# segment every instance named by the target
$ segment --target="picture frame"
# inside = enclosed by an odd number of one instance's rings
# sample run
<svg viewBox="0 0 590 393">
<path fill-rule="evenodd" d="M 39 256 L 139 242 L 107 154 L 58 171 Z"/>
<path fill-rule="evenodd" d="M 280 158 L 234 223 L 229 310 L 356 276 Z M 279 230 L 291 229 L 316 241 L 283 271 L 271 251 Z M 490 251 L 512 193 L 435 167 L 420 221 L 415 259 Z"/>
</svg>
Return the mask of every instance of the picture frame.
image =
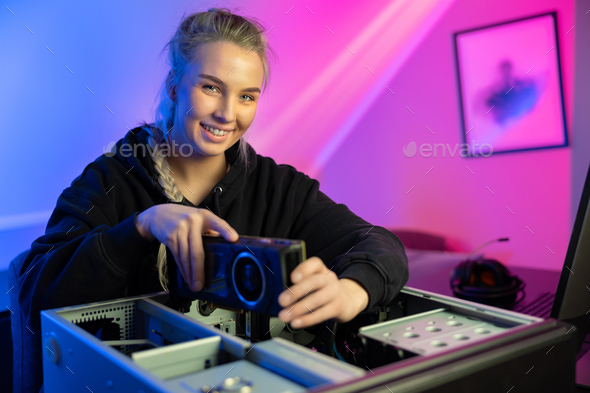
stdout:
<svg viewBox="0 0 590 393">
<path fill-rule="evenodd" d="M 566 122 L 556 15 L 555 11 L 466 30 L 454 33 L 455 54 L 463 141 L 469 153 L 467 157 L 488 157 L 493 154 L 569 146 Z"/>
</svg>

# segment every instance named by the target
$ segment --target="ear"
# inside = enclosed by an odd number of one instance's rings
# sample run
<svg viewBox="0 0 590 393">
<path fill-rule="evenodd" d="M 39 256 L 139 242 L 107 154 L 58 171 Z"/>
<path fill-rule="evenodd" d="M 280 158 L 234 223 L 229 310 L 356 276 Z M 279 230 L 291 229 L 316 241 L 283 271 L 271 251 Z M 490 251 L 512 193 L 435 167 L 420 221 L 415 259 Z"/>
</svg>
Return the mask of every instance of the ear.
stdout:
<svg viewBox="0 0 590 393">
<path fill-rule="evenodd" d="M 171 70 L 168 75 L 166 81 L 166 89 L 169 96 L 172 101 L 176 103 L 176 88 L 172 86 L 172 81 L 175 76 L 174 72 Z"/>
</svg>

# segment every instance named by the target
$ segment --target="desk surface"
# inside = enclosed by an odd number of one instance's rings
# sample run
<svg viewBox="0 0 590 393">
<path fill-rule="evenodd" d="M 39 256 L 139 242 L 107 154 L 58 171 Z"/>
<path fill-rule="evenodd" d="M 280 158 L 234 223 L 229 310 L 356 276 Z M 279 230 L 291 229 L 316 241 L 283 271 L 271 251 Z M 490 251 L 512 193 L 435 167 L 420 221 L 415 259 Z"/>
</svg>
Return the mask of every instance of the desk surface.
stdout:
<svg viewBox="0 0 590 393">
<path fill-rule="evenodd" d="M 527 285 L 527 297 L 535 299 L 535 292 L 550 291 L 555 291 L 558 285 L 560 272 L 549 270 L 544 270 L 516 267 L 509 267 L 509 271 L 525 281 Z M 454 297 L 453 291 L 450 286 L 450 275 L 454 266 L 448 267 L 429 269 L 430 274 L 420 276 L 413 278 L 410 271 L 410 277 L 407 284 L 408 286 Z"/>
<path fill-rule="evenodd" d="M 449 253 L 422 251 L 406 249 L 409 261 L 409 278 L 407 286 L 432 292 L 452 297 L 455 297 L 450 286 L 450 278 L 452 270 L 463 260 L 466 258 L 466 254 L 458 253 Z M 534 269 L 508 266 L 510 273 L 516 275 L 524 281 L 527 286 L 526 295 L 528 299 L 534 299 L 543 292 L 550 291 L 556 291 L 558 284 L 561 271 Z M 578 359 L 590 350 L 590 344 L 585 343 L 579 353 Z M 590 390 L 578 387 L 576 392 L 589 392 Z M 585 340 L 590 341 L 590 333 Z M 473 256 L 475 259 L 478 255 Z"/>
</svg>

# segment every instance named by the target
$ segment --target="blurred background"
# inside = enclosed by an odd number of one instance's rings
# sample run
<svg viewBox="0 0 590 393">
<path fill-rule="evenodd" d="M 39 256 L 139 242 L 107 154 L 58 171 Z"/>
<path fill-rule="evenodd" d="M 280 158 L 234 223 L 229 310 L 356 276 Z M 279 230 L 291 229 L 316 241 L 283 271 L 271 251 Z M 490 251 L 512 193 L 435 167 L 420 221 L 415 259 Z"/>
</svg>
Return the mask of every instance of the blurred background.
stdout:
<svg viewBox="0 0 590 393">
<path fill-rule="evenodd" d="M 436 0 L 404 1 L 400 0 L 288 2 L 282 1 L 123 1 L 78 2 L 73 0 L 7 2 L 0 8 L 0 130 L 3 150 L 0 204 L 0 271 L 5 271 L 10 261 L 42 234 L 60 193 L 112 142 L 117 141 L 142 121 L 152 121 L 156 94 L 168 71 L 162 50 L 184 16 L 213 7 L 229 7 L 233 12 L 258 19 L 267 29 L 270 44 L 278 56 L 278 63 L 272 63 L 269 89 L 262 96 L 247 138 L 258 154 L 272 157 L 277 163 L 290 164 L 320 181 L 322 191 L 372 224 L 395 230 L 420 231 L 445 238 L 455 251 L 467 252 L 491 239 L 510 236 L 510 241 L 485 248 L 486 255 L 509 265 L 561 270 L 590 157 L 590 44 L 590 0 Z M 454 146 L 464 142 L 454 32 L 556 11 L 565 121 L 569 144 L 561 147 L 518 151 L 482 157 L 404 155 L 404 148 L 413 142 Z"/>
</svg>

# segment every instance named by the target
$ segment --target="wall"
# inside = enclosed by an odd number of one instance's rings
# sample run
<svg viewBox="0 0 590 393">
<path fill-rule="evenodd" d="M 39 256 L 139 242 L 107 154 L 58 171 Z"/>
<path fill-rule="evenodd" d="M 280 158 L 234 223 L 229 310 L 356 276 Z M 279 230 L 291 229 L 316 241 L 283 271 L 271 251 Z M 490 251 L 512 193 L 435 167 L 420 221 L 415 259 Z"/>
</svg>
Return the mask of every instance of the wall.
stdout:
<svg viewBox="0 0 590 393">
<path fill-rule="evenodd" d="M 313 7 L 303 2 L 202 2 L 178 1 L 173 4 L 143 1 L 83 3 L 61 0 L 50 3 L 39 1 L 8 4 L 0 15 L 1 50 L 0 101 L 1 134 L 4 145 L 2 182 L 5 192 L 0 195 L 0 270 L 40 235 L 61 191 L 111 142 L 117 140 L 141 120 L 150 120 L 154 97 L 166 71 L 160 52 L 184 14 L 222 5 L 258 19 L 272 32 L 268 35 L 279 59 L 273 70 L 270 89 L 260 104 L 249 140 L 258 152 L 307 172 L 309 162 L 322 163 L 317 175 L 323 191 L 369 221 L 388 227 L 408 227 L 449 235 L 467 250 L 495 237 L 510 236 L 512 241 L 488 247 L 486 251 L 506 263 L 558 268 L 565 254 L 570 228 L 571 148 L 566 148 L 501 155 L 483 160 L 468 160 L 470 173 L 463 158 L 404 158 L 401 148 L 411 141 L 454 144 L 459 141 L 460 124 L 451 32 L 557 9 L 568 125 L 572 124 L 573 39 L 577 30 L 566 33 L 573 24 L 573 1 L 504 1 L 430 0 L 419 3 L 380 0 L 363 4 L 322 2 Z M 403 32 L 395 35 L 381 17 L 387 13 Z M 322 128 L 313 127 L 317 118 L 326 121 Z M 326 146 L 335 148 L 330 156 L 322 151 Z M 343 144 L 334 143 L 334 137 L 343 139 Z M 276 143 L 265 143 L 271 137 Z"/>
<path fill-rule="evenodd" d="M 154 98 L 167 73 L 166 57 L 159 54 L 185 15 L 213 7 L 227 7 L 239 14 L 255 18 L 266 28 L 268 38 L 277 56 L 277 62 L 271 62 L 271 81 L 258 103 L 256 119 L 248 131 L 246 138 L 260 154 L 274 157 L 278 163 L 288 163 L 313 176 L 311 164 L 319 162 L 318 155 L 337 131 L 342 138 L 342 123 L 351 124 L 346 116 L 361 102 L 370 106 L 376 81 L 397 70 L 428 31 L 455 0 L 423 0 L 419 2 L 376 0 L 367 3 L 326 1 L 311 5 L 301 1 L 208 1 L 196 3 L 189 1 L 104 1 L 92 3 L 60 0 L 52 2 L 32 1 L 7 5 L 0 14 L 0 42 L 2 73 L 0 77 L 0 111 L 2 139 L 6 147 L 0 159 L 7 170 L 2 172 L 2 185 L 9 191 L 0 194 L 0 270 L 44 232 L 46 223 L 62 190 L 111 143 L 118 140 L 141 121 L 151 121 Z"/>
<path fill-rule="evenodd" d="M 493 238 L 510 237 L 510 242 L 493 244 L 484 249 L 486 255 L 507 264 L 561 270 L 571 232 L 570 205 L 572 149 L 567 147 L 493 155 L 489 158 L 433 157 L 404 157 L 402 148 L 410 142 L 460 144 L 461 126 L 453 41 L 453 32 L 557 10 L 566 117 L 571 143 L 576 144 L 580 141 L 572 130 L 573 66 L 574 2 L 561 0 L 521 1 L 498 0 L 485 2 L 466 0 L 458 0 L 442 18 L 396 75 L 386 83 L 393 93 L 382 87 L 380 97 L 364 115 L 348 138 L 327 164 L 321 177 L 322 190 L 338 202 L 346 204 L 356 213 L 374 224 L 390 228 L 409 228 L 446 236 L 468 251 Z"/>
</svg>

